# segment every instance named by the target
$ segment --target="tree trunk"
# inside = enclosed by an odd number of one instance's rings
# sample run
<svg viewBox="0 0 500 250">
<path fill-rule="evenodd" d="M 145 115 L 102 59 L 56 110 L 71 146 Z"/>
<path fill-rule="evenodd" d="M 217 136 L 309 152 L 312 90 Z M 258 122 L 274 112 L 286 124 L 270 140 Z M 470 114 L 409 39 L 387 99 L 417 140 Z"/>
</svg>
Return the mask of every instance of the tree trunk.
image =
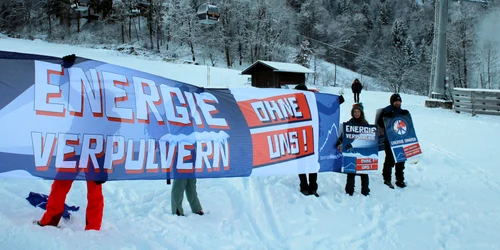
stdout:
<svg viewBox="0 0 500 250">
<path fill-rule="evenodd" d="M 121 30 L 122 42 L 124 45 L 125 41 L 125 25 L 122 21 L 121 26 Z"/>
<path fill-rule="evenodd" d="M 481 88 L 484 88 L 483 75 L 483 73 L 480 73 L 479 77 L 480 79 L 480 84 Z"/>
<path fill-rule="evenodd" d="M 491 89 L 491 47 L 489 44 L 488 48 L 487 63 L 487 78 L 488 88 Z"/>
<path fill-rule="evenodd" d="M 52 26 L 51 17 L 52 16 L 48 15 L 49 29 L 49 37 L 53 36 L 52 35 Z"/>
<path fill-rule="evenodd" d="M 242 45 L 240 41 L 238 46 L 239 58 L 239 64 L 241 67 L 243 58 L 242 51 Z"/>
<path fill-rule="evenodd" d="M 316 58 L 318 57 L 314 56 L 314 65 L 313 69 L 314 68 L 313 79 L 313 83 L 314 87 L 316 85 L 317 75 L 317 60 Z"/>
<path fill-rule="evenodd" d="M 231 62 L 230 55 L 229 46 L 226 41 L 225 48 L 225 55 L 228 69 L 229 67 L 230 69 L 232 64 Z"/>
<path fill-rule="evenodd" d="M 464 38 L 462 41 L 463 59 L 463 82 L 464 88 L 467 88 L 467 73 L 468 75 L 467 69 L 467 65 L 466 48 L 466 43 Z"/>
<path fill-rule="evenodd" d="M 463 88 L 463 83 L 461 74 L 462 72 L 460 68 L 461 66 L 459 62 L 457 65 L 458 67 L 457 66 L 458 71 L 457 69 L 458 73 L 457 71 L 458 85 L 459 83 L 458 87 Z M 456 84 L 455 86 L 457 86 Z"/>
<path fill-rule="evenodd" d="M 131 31 L 132 23 L 132 17 L 130 14 L 129 19 L 129 26 L 128 24 L 129 28 L 129 42 L 133 41 L 132 40 L 131 37 L 132 39 L 132 29 Z"/>
<path fill-rule="evenodd" d="M 334 87 L 338 86 L 337 85 L 337 81 L 336 83 L 337 78 L 336 80 L 337 76 L 337 66 L 338 65 L 334 64 Z"/>
<path fill-rule="evenodd" d="M 153 40 L 153 30 L 154 32 L 153 25 L 153 9 L 152 11 L 153 5 L 152 0 L 149 0 L 150 6 L 149 5 L 148 22 L 149 33 L 150 43 L 150 49 L 152 50 L 154 49 Z"/>
<path fill-rule="evenodd" d="M 66 16 L 65 17 L 67 25 L 68 36 L 71 32 L 70 33 L 71 29 L 70 31 L 71 23 L 71 12 L 70 14 L 71 9 L 68 8 L 66 12 Z"/>
<path fill-rule="evenodd" d="M 196 61 L 194 47 L 192 40 L 189 40 L 188 43 L 191 51 L 192 57 L 192 61 L 194 62 Z"/>
<path fill-rule="evenodd" d="M 157 47 L 157 51 L 160 52 L 160 25 L 157 25 L 156 28 L 157 28 L 156 37 Z"/>
<path fill-rule="evenodd" d="M 80 30 L 80 15 L 81 15 L 80 11 L 77 11 L 77 31 L 79 34 Z"/>
<path fill-rule="evenodd" d="M 215 59 L 212 53 L 209 53 L 209 57 L 211 62 L 212 67 L 215 67 Z"/>
</svg>

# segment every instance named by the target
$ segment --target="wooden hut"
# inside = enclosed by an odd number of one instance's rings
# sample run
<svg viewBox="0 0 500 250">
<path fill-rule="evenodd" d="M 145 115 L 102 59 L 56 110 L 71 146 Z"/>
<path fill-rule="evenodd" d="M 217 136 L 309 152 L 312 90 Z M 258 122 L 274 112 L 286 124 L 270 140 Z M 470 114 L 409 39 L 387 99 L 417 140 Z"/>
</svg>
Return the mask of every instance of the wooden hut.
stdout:
<svg viewBox="0 0 500 250">
<path fill-rule="evenodd" d="M 275 62 L 267 61 L 262 61 L 260 60 L 255 62 L 240 73 L 243 75 L 251 75 L 252 83 L 252 87 L 265 88 L 280 88 L 284 85 L 293 84 L 305 84 L 305 75 L 313 73 L 315 72 L 305 67 L 298 64 L 292 63 Z"/>
</svg>

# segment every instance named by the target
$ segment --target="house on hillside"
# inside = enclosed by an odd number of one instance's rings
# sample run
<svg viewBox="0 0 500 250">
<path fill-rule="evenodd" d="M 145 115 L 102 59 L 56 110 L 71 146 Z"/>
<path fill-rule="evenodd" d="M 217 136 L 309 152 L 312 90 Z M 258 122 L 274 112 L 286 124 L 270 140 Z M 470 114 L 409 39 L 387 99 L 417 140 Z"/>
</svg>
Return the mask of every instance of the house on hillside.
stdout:
<svg viewBox="0 0 500 250">
<path fill-rule="evenodd" d="M 252 86 L 260 88 L 280 88 L 283 86 L 290 84 L 305 84 L 306 74 L 314 73 L 315 72 L 305 67 L 298 64 L 292 63 L 275 62 L 267 61 L 262 61 L 260 60 L 255 62 L 240 73 L 243 75 L 251 75 Z"/>
</svg>

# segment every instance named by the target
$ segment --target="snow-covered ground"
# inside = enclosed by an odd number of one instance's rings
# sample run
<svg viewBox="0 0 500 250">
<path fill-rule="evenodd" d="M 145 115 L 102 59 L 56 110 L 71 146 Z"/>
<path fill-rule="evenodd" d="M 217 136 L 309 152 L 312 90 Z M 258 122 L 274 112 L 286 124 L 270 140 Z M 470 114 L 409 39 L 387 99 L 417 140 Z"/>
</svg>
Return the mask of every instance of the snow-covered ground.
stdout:
<svg viewBox="0 0 500 250">
<path fill-rule="evenodd" d="M 402 249 L 500 249 L 500 179 L 500 169 L 495 157 L 500 155 L 500 117 L 454 113 L 449 110 L 424 108 L 425 97 L 402 94 L 403 107 L 410 110 L 423 153 L 418 164 L 407 164 L 405 172 L 408 188 L 391 190 L 383 184 L 380 172 L 370 177 L 371 196 L 365 197 L 359 194 L 360 185 L 358 177 L 355 196 L 351 197 L 344 193 L 345 175 L 336 173 L 320 173 L 318 179 L 320 197 L 304 196 L 298 192 L 298 179 L 297 175 L 264 177 L 213 179 L 198 179 L 199 198 L 207 215 L 200 216 L 190 213 L 189 206 L 185 203 L 186 217 L 172 216 L 170 209 L 170 187 L 163 181 L 117 181 L 104 183 L 105 209 L 102 231 L 84 231 L 86 198 L 85 182 L 75 182 L 66 200 L 67 204 L 80 206 L 80 211 L 74 212 L 71 222 L 61 221 L 62 229 L 33 226 L 32 221 L 41 217 L 44 211 L 30 205 L 25 199 L 30 191 L 48 194 L 52 180 L 0 179 L 0 249 Z M 157 61 L 139 59 L 112 51 L 86 49 L 42 42 L 0 38 L 0 50 L 61 56 L 73 53 L 77 55 L 141 70 L 173 79 L 201 86 L 207 86 L 206 66 L 178 65 Z M 247 77 L 239 75 L 239 71 L 211 68 L 211 86 L 249 87 L 245 83 Z M 388 105 L 390 93 L 363 90 L 361 97 L 368 120 L 373 122 L 376 109 Z M 341 121 L 348 121 L 353 98 L 349 89 L 343 91 L 347 102 L 342 105 Z M 330 87 L 321 90 L 337 94 L 341 89 Z M 351 80 L 359 76 L 353 74 Z M 378 167 L 382 168 L 383 159 Z"/>
</svg>

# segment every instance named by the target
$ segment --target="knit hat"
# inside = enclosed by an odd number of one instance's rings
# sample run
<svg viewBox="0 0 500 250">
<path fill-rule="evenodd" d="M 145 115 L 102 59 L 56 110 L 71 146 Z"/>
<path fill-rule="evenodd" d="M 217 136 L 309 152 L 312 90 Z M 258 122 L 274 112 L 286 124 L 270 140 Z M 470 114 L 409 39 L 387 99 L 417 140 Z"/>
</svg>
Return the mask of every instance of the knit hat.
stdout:
<svg viewBox="0 0 500 250">
<path fill-rule="evenodd" d="M 362 103 L 354 103 L 352 108 L 353 110 L 355 109 L 359 109 L 360 111 L 364 111 L 364 108 Z"/>
<path fill-rule="evenodd" d="M 394 102 L 398 101 L 402 102 L 402 100 L 399 94 L 396 93 L 394 94 L 390 97 L 390 104 L 393 105 L 394 103 Z"/>
<path fill-rule="evenodd" d="M 361 116 L 364 120 L 364 109 L 363 105 L 359 103 L 355 103 L 355 105 L 354 103 L 351 111 L 351 116 L 354 117 L 354 111 L 357 109 L 361 111 Z"/>
<path fill-rule="evenodd" d="M 295 90 L 302 90 L 307 91 L 308 89 L 306 85 L 302 84 L 299 84 L 295 86 Z"/>
</svg>

